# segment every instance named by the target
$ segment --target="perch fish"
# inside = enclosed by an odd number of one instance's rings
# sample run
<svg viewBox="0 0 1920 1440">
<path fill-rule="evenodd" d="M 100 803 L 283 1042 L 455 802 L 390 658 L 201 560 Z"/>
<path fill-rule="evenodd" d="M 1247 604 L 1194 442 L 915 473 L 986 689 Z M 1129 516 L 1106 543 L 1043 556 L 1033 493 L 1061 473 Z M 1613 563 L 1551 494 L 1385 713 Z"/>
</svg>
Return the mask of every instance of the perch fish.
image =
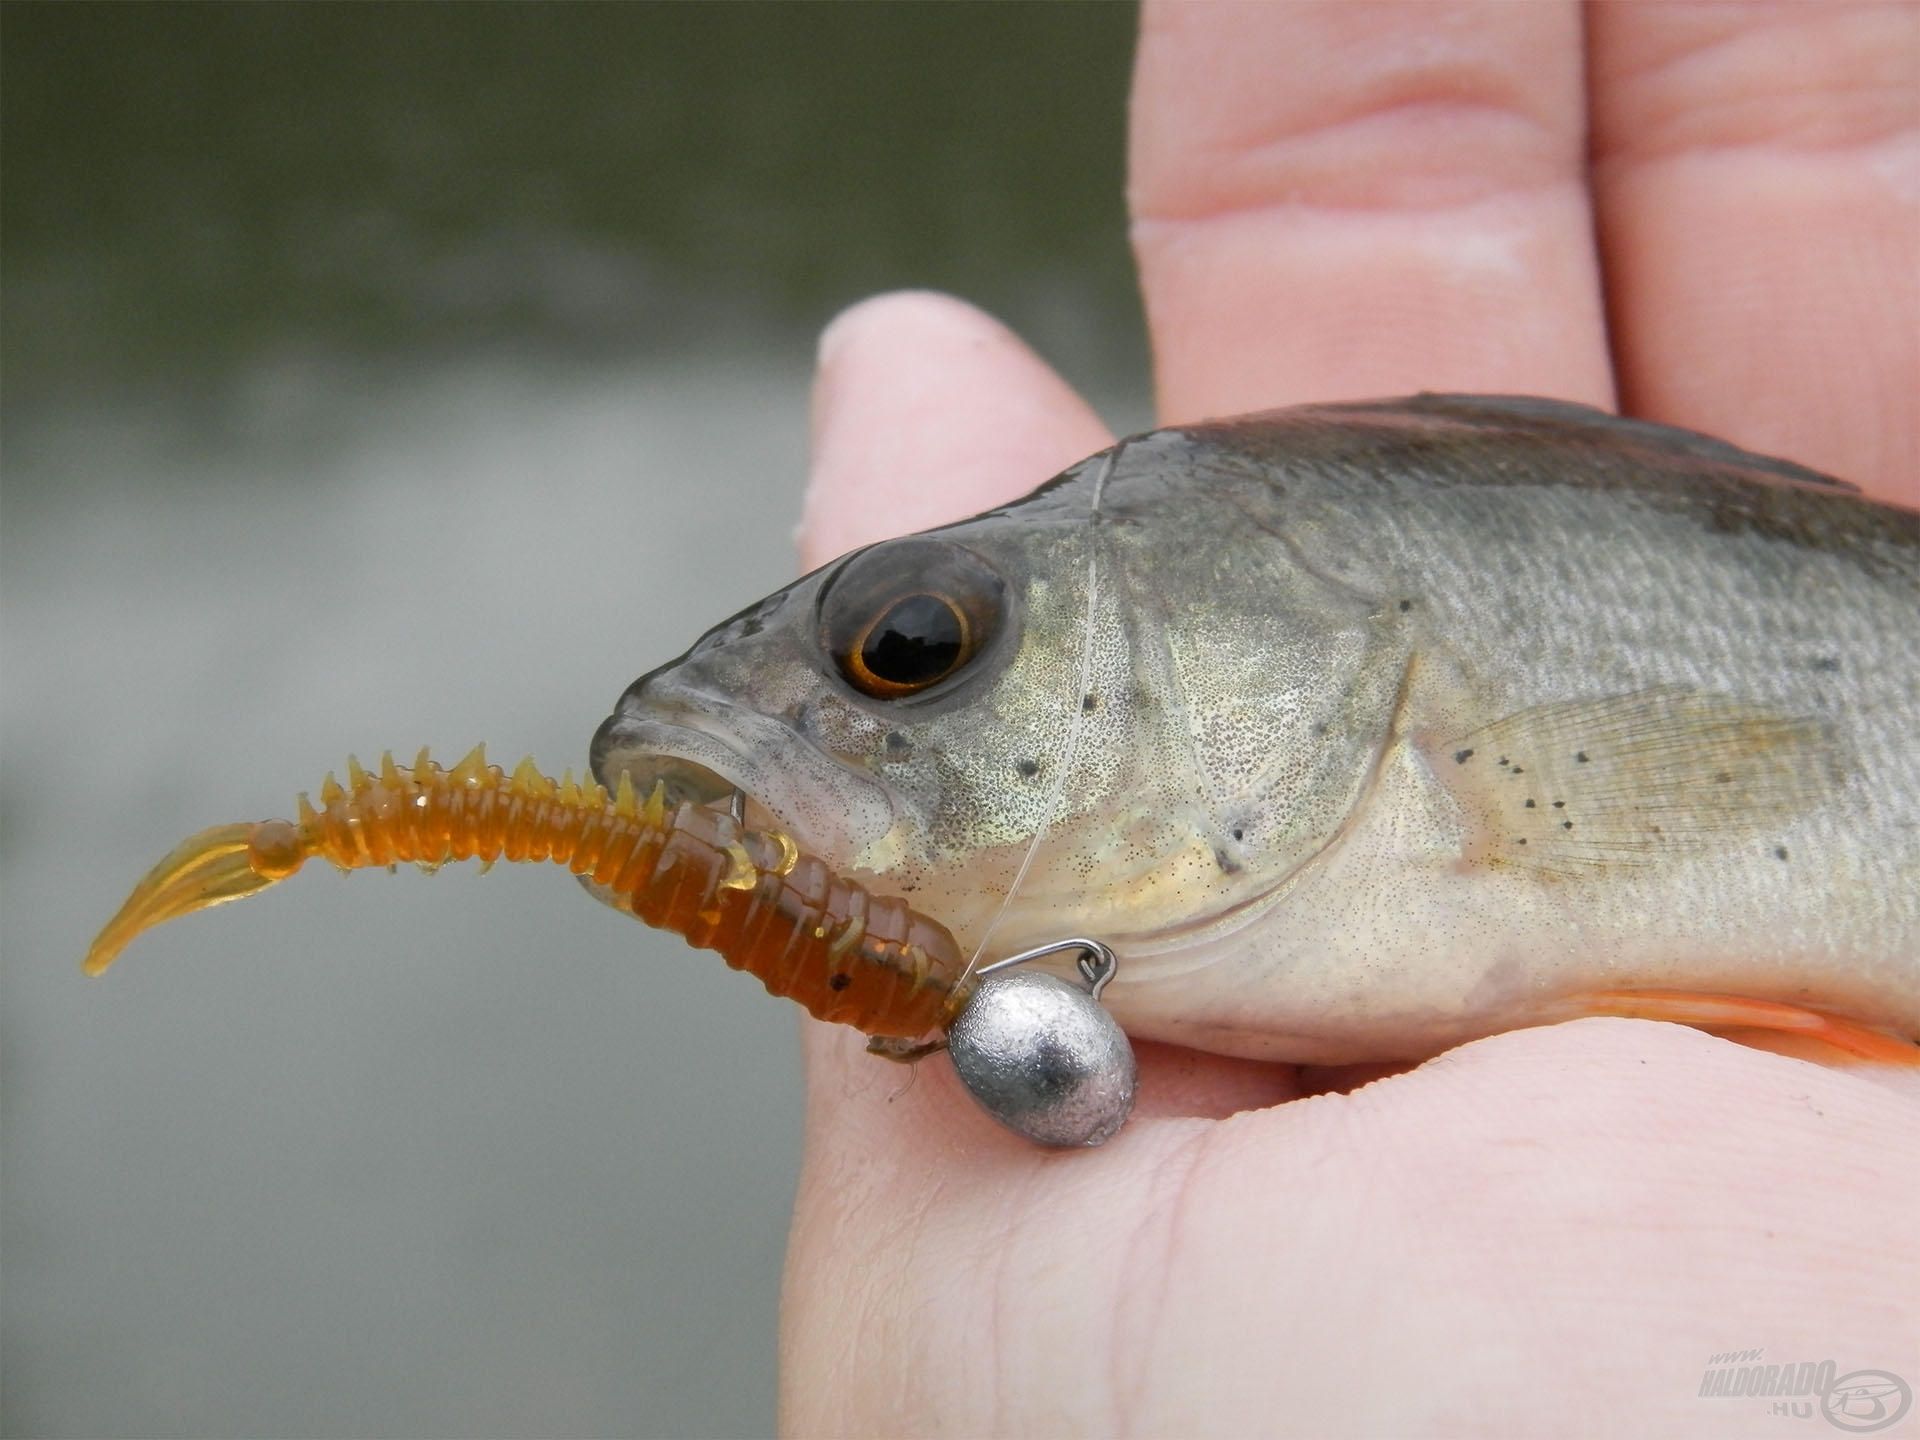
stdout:
<svg viewBox="0 0 1920 1440">
<path fill-rule="evenodd" d="M 604 901 L 707 946 L 824 1017 L 854 1023 L 900 1054 L 953 1023 L 983 963 L 1072 935 L 1098 936 L 1121 961 L 1102 999 L 1129 1034 L 1229 1054 L 1318 1064 L 1413 1060 L 1497 1031 L 1599 1013 L 1798 1033 L 1857 1057 L 1914 1064 L 1920 1018 L 1920 515 L 1869 502 L 1844 483 L 1695 434 L 1554 401 L 1423 395 L 1399 401 L 1317 406 L 1157 431 L 1120 441 L 1016 502 L 964 522 L 855 551 L 745 610 L 628 689 L 594 738 L 586 784 L 467 762 L 353 769 L 292 821 L 209 830 L 157 866 L 95 945 L 96 971 L 144 926 L 272 884 L 312 855 L 342 866 L 530 858 L 567 864 Z"/>
</svg>

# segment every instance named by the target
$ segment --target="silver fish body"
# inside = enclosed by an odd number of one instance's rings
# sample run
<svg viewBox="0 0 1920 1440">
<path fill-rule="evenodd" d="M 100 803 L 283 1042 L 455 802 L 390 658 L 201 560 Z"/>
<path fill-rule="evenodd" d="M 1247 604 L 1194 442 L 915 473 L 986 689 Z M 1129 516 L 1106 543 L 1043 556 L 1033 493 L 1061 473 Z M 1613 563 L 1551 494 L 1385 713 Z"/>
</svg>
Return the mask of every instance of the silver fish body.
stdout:
<svg viewBox="0 0 1920 1440">
<path fill-rule="evenodd" d="M 1229 1053 L 1319 1063 L 1417 1058 L 1473 1037 L 1553 1017 L 1592 990 L 1649 988 L 1811 1004 L 1920 1036 L 1920 516 L 1868 502 L 1838 482 L 1695 435 L 1540 399 L 1426 396 L 1404 401 L 1308 408 L 1147 433 L 1088 459 L 1020 502 L 944 529 L 855 552 L 749 609 L 631 687 L 594 740 L 601 780 L 707 770 L 745 791 L 816 854 L 944 921 L 986 960 L 1069 934 L 1098 935 L 1123 959 L 1105 998 L 1129 1033 Z"/>
</svg>

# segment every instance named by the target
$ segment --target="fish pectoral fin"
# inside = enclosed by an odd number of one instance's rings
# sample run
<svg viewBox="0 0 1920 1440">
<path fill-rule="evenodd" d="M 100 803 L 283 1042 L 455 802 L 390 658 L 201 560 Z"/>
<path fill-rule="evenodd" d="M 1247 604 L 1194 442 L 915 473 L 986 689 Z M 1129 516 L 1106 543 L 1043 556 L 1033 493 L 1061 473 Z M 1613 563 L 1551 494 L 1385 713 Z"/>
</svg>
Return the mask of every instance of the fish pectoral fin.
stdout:
<svg viewBox="0 0 1920 1440">
<path fill-rule="evenodd" d="M 1880 1029 L 1825 1012 L 1788 1003 L 1736 996 L 1661 990 L 1594 991 L 1570 997 L 1565 1003 L 1568 1018 L 1599 1016 L 1663 1021 L 1716 1031 L 1759 1031 L 1811 1040 L 1861 1060 L 1920 1068 L 1920 1044 Z"/>
<path fill-rule="evenodd" d="M 1522 867 L 1556 879 L 1597 876 L 1619 867 L 1649 866 L 1676 855 L 1744 843 L 1766 844 L 1771 833 L 1830 799 L 1845 785 L 1853 766 L 1826 726 L 1724 695 L 1660 687 L 1595 699 L 1554 703 L 1523 710 L 1444 744 L 1423 744 L 1432 772 L 1459 804 L 1467 823 L 1462 858 L 1467 864 Z"/>
</svg>

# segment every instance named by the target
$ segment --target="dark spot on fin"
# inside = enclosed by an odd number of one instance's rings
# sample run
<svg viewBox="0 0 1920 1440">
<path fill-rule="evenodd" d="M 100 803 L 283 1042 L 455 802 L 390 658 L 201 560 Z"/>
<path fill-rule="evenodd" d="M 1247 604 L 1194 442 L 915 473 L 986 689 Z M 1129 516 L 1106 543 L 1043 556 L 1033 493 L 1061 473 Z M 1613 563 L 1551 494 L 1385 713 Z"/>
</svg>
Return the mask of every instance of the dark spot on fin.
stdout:
<svg viewBox="0 0 1920 1440">
<path fill-rule="evenodd" d="M 1498 753 L 1533 776 L 1534 796 L 1518 793 L 1499 772 L 1448 765 L 1434 770 L 1470 818 L 1465 860 L 1474 864 L 1519 865 L 1558 878 L 1596 877 L 1616 868 L 1655 865 L 1682 854 L 1746 845 L 1828 801 L 1844 786 L 1853 766 L 1825 726 L 1725 695 L 1664 687 L 1614 696 L 1545 705 L 1516 713 L 1452 742 Z M 1540 789 L 1557 798 L 1544 810 L 1536 800 Z"/>
</svg>

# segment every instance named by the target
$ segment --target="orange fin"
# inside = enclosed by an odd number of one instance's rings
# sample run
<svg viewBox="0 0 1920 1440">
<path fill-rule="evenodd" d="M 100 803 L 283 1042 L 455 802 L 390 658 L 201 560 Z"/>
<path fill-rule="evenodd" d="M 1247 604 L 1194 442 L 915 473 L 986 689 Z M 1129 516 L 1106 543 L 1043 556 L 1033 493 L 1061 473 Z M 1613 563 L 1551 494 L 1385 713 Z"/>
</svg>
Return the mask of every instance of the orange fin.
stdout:
<svg viewBox="0 0 1920 1440">
<path fill-rule="evenodd" d="M 1920 1068 L 1920 1044 L 1859 1022 L 1793 1004 L 1735 996 L 1660 990 L 1595 991 L 1569 998 L 1569 1007 L 1580 1015 L 1667 1021 L 1713 1030 L 1741 1029 L 1763 1031 L 1808 1038 L 1863 1060 Z"/>
</svg>

